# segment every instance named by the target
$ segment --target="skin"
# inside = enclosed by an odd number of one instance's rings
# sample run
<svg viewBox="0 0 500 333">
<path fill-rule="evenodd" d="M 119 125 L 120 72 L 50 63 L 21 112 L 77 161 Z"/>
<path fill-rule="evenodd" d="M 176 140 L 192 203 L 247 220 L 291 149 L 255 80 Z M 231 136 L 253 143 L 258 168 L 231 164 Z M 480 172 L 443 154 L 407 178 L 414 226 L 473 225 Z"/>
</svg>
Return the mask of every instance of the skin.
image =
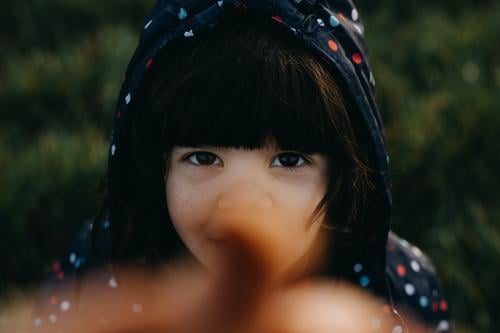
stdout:
<svg viewBox="0 0 500 333">
<path fill-rule="evenodd" d="M 321 213 L 313 220 L 312 215 L 315 208 L 326 193 L 328 176 L 328 159 L 325 155 L 315 154 L 309 155 L 298 152 L 283 151 L 274 144 L 270 143 L 265 146 L 254 150 L 206 146 L 198 147 L 174 147 L 168 159 L 168 170 L 165 176 L 167 203 L 172 221 L 179 235 L 196 259 L 211 272 L 222 272 L 227 262 L 228 254 L 232 254 L 231 242 L 242 236 L 249 243 L 260 249 L 267 261 L 270 276 L 278 277 L 295 265 L 308 253 L 316 242 L 324 217 Z"/>
<path fill-rule="evenodd" d="M 18 304 L 7 304 L 7 312 L 0 313 L 0 317 L 9 315 L 2 327 L 9 328 L 8 332 L 18 332 L 49 333 L 57 332 L 88 333 L 158 333 L 162 332 L 181 333 L 205 332 L 210 333 L 292 333 L 327 332 L 348 333 L 375 332 L 370 327 L 376 319 L 381 325 L 376 332 L 387 333 L 394 332 L 393 328 L 399 324 L 390 316 L 381 317 L 380 309 L 382 305 L 375 299 L 358 288 L 325 280 L 307 280 L 261 295 L 257 302 L 249 302 L 247 296 L 239 290 L 215 289 L 215 293 L 206 294 L 207 276 L 197 268 L 181 264 L 165 270 L 119 270 L 118 275 L 120 287 L 112 290 L 95 275 L 87 275 L 80 285 L 83 297 L 78 300 L 81 306 L 62 313 L 51 304 L 46 303 L 37 315 L 45 321 L 40 327 L 33 327 L 31 314 L 35 305 L 33 299 L 22 301 Z M 234 318 L 238 313 L 234 306 L 230 308 L 220 306 L 220 300 L 236 292 L 235 298 L 251 316 Z M 425 328 L 408 321 L 409 333 L 431 332 L 432 328 Z M 48 322 L 48 315 L 56 313 L 57 322 Z M 61 296 L 69 290 L 64 288 L 59 291 Z"/>
<path fill-rule="evenodd" d="M 226 279 L 214 278 L 201 266 L 189 260 L 174 261 L 167 266 L 143 269 L 121 266 L 113 274 L 120 288 L 112 288 L 103 283 L 101 275 L 89 274 L 79 285 L 79 308 L 74 305 L 64 315 L 52 304 L 47 304 L 38 312 L 45 322 L 31 332 L 52 332 L 56 331 L 124 333 L 141 332 L 226 332 L 243 333 L 266 332 L 274 333 L 333 332 L 345 333 L 364 332 L 376 321 L 380 327 L 379 332 L 392 332 L 397 323 L 389 316 L 381 318 L 381 304 L 363 291 L 331 280 L 298 279 L 289 283 L 280 279 L 268 288 L 254 288 L 255 276 L 259 285 L 273 276 L 281 276 L 305 257 L 322 239 L 320 229 L 324 216 L 311 220 L 311 215 L 325 193 L 327 181 L 328 159 L 320 155 L 307 156 L 296 152 L 292 154 L 282 151 L 274 145 L 268 145 L 261 149 L 250 150 L 209 147 L 176 147 L 171 154 L 166 177 L 167 199 L 172 220 L 179 234 L 196 259 L 211 272 L 221 272 Z M 410 332 L 425 332 L 430 331 L 410 323 Z M 72 299 L 64 287 L 58 294 L 61 299 Z M 29 332 L 32 325 L 28 317 L 21 328 Z M 57 322 L 47 322 L 48 315 L 57 313 Z M 234 256 L 239 266 L 227 261 L 230 254 Z M 263 266 L 270 275 L 261 275 Z"/>
</svg>

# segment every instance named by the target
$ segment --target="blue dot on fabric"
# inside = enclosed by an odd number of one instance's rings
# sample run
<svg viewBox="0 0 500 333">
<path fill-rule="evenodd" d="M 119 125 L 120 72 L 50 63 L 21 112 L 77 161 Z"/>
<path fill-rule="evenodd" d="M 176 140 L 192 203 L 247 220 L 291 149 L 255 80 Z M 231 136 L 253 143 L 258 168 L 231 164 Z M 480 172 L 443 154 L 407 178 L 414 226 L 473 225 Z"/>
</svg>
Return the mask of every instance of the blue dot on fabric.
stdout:
<svg viewBox="0 0 500 333">
<path fill-rule="evenodd" d="M 368 286 L 370 282 L 370 280 L 368 276 L 362 276 L 359 281 L 361 286 L 364 287 Z"/>
<path fill-rule="evenodd" d="M 329 22 L 332 27 L 337 27 L 340 23 L 340 21 L 333 15 L 331 15 L 329 19 Z"/>
<path fill-rule="evenodd" d="M 185 18 L 186 16 L 187 18 L 187 11 L 183 8 L 181 7 L 178 14 L 178 18 L 181 20 Z"/>
<path fill-rule="evenodd" d="M 425 296 L 421 296 L 419 300 L 419 303 L 421 307 L 425 307 L 428 305 L 428 301 L 429 302 L 427 297 Z"/>
<path fill-rule="evenodd" d="M 74 265 L 75 269 L 77 269 L 81 267 L 85 262 L 86 261 L 85 257 L 80 257 L 76 259 Z"/>
</svg>

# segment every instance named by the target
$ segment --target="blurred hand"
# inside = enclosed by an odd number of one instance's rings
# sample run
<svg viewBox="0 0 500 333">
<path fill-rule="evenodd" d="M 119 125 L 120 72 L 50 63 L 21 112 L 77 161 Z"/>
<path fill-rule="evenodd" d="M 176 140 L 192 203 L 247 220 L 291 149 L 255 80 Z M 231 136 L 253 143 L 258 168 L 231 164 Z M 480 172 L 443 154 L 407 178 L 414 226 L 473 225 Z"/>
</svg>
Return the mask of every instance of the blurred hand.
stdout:
<svg viewBox="0 0 500 333">
<path fill-rule="evenodd" d="M 118 288 L 111 288 L 92 276 L 85 277 L 80 285 L 78 301 L 70 310 L 58 314 L 57 322 L 46 323 L 32 331 L 36 332 L 111 333 L 160 332 L 183 333 L 215 332 L 250 333 L 287 333 L 334 332 L 345 333 L 370 331 L 372 327 L 379 327 L 377 332 L 391 332 L 396 324 L 388 314 L 382 319 L 381 304 L 356 287 L 325 280 L 314 280 L 307 278 L 308 272 L 320 263 L 322 243 L 319 239 L 316 247 L 284 275 L 274 276 L 272 272 L 275 259 L 269 260 L 269 254 L 280 240 L 264 234 L 252 227 L 238 227 L 221 245 L 227 255 L 223 272 L 209 273 L 195 262 L 180 261 L 161 268 L 139 268 L 127 267 L 113 271 Z M 42 310 L 44 319 L 48 317 L 50 309 Z M 414 333 L 424 329 L 411 325 Z"/>
</svg>

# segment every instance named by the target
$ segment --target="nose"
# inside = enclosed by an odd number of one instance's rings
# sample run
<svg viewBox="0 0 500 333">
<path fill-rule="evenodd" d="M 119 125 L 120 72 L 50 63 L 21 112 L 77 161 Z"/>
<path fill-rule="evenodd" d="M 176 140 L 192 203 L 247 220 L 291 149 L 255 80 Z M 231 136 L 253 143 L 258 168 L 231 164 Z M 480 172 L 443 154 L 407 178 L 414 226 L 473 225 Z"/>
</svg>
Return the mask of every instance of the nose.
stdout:
<svg viewBox="0 0 500 333">
<path fill-rule="evenodd" d="M 257 185 L 256 185 L 249 182 L 245 184 L 233 185 L 224 190 L 220 195 L 218 199 L 217 206 L 218 210 L 226 214 L 231 213 L 254 212 L 265 211 L 270 210 L 273 206 L 272 198 L 268 191 Z"/>
<path fill-rule="evenodd" d="M 238 234 L 245 233 L 250 229 L 261 228 L 266 224 L 262 221 L 270 219 L 273 209 L 273 202 L 271 194 L 263 188 L 251 183 L 241 184 L 233 184 L 220 193 L 215 209 L 212 214 L 206 230 L 209 237 L 215 240 L 221 240 Z"/>
</svg>

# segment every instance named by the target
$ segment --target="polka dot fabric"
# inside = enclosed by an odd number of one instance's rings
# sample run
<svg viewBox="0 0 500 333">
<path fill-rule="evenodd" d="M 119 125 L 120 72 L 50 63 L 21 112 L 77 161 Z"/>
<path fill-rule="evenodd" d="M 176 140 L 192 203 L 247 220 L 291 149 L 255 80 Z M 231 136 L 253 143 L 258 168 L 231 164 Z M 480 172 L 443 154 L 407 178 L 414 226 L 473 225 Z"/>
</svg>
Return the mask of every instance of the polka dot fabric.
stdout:
<svg viewBox="0 0 500 333">
<path fill-rule="evenodd" d="M 347 95 L 351 112 L 358 121 L 364 132 L 362 145 L 365 147 L 370 167 L 377 172 L 372 173 L 370 180 L 376 185 L 377 213 L 366 218 L 370 220 L 361 234 L 359 252 L 346 252 L 351 258 L 342 270 L 347 273 L 354 262 L 363 262 L 365 277 L 352 276 L 352 281 L 358 283 L 382 297 L 389 297 L 384 275 L 385 263 L 385 247 L 387 240 L 392 200 L 391 195 L 388 163 L 389 159 L 385 150 L 383 127 L 379 111 L 374 98 L 375 79 L 369 65 L 368 53 L 364 39 L 364 27 L 359 13 L 352 2 L 348 0 L 283 0 L 279 1 L 263 0 L 172 0 L 170 1 L 158 1 L 144 22 L 138 46 L 128 66 L 119 96 L 109 152 L 109 162 L 108 175 L 111 192 L 119 190 L 122 157 L 128 154 L 126 144 L 122 145 L 121 128 L 126 121 L 128 114 L 142 108 L 135 105 L 136 97 L 148 73 L 155 70 L 155 60 L 162 55 L 161 51 L 175 46 L 176 43 L 187 43 L 194 39 L 202 39 L 209 35 L 215 25 L 226 25 L 229 30 L 231 23 L 240 15 L 251 12 L 255 18 L 270 20 L 296 38 L 312 51 L 318 60 L 326 63 Z"/>
<path fill-rule="evenodd" d="M 261 0 L 248 0 L 244 1 L 226 0 L 213 1 L 201 0 L 185 0 L 183 1 L 159 1 L 145 20 L 139 44 L 128 67 L 119 97 L 109 152 L 109 164 L 112 168 L 120 152 L 120 128 L 137 91 L 147 71 L 154 70 L 154 59 L 164 47 L 169 47 L 180 39 L 193 38 L 202 38 L 215 25 L 226 17 L 236 15 L 244 11 L 252 11 L 270 19 L 281 25 L 309 46 L 311 50 L 332 66 L 332 70 L 338 72 L 349 89 L 357 109 L 364 121 L 372 143 L 371 156 L 379 173 L 380 190 L 390 206 L 391 200 L 387 156 L 384 146 L 384 139 L 381 117 L 373 97 L 375 80 L 369 66 L 366 46 L 363 39 L 364 28 L 357 10 L 351 1 L 341 0 L 318 1 L 312 0 L 265 1 Z"/>
<path fill-rule="evenodd" d="M 364 27 L 359 13 L 351 1 L 347 0 L 239 0 L 159 0 L 144 22 L 138 46 L 127 68 L 119 95 L 111 137 L 108 175 L 111 186 L 120 182 L 115 178 L 120 166 L 120 156 L 127 153 L 122 145 L 121 129 L 130 112 L 138 111 L 141 107 L 134 107 L 135 97 L 147 73 L 155 70 L 155 64 L 162 51 L 168 47 L 175 47 L 176 42 L 205 37 L 214 26 L 228 17 L 233 18 L 243 12 L 251 11 L 271 20 L 308 46 L 313 54 L 326 63 L 352 102 L 349 111 L 359 118 L 366 138 L 367 156 L 375 172 L 371 179 L 376 188 L 374 196 L 378 196 L 377 213 L 365 217 L 367 223 L 354 252 L 346 258 L 346 276 L 349 281 L 381 297 L 383 304 L 380 310 L 380 316 L 368 323 L 367 332 L 385 330 L 386 317 L 395 318 L 400 322 L 389 330 L 393 332 L 408 332 L 400 310 L 409 311 L 439 332 L 448 332 L 450 328 L 447 313 L 448 305 L 443 297 L 435 272 L 430 262 L 418 249 L 389 231 L 390 212 L 392 203 L 388 164 L 389 160 L 385 147 L 382 121 L 374 98 L 375 78 L 370 68 L 367 49 L 364 40 Z M 75 297 L 70 290 L 75 278 L 84 267 L 93 267 L 102 260 L 110 249 L 111 216 L 109 221 L 102 224 L 93 233 L 99 237 L 90 241 L 91 228 L 87 227 L 74 248 L 63 260 L 53 264 L 53 276 L 41 293 L 41 304 L 50 303 L 50 311 L 34 318 L 33 325 L 38 328 L 58 321 L 59 317 L 76 310 Z M 120 290 L 120 281 L 110 275 L 102 277 L 102 284 L 113 290 Z M 141 313 L 145 311 L 139 301 L 125 306 L 134 313 Z M 56 294 L 54 290 L 61 282 L 65 282 L 67 294 Z"/>
<path fill-rule="evenodd" d="M 450 332 L 450 324 L 447 301 L 444 297 L 442 289 L 434 267 L 429 258 L 418 248 L 391 232 L 387 245 L 387 263 L 386 272 L 390 286 L 392 299 L 397 308 L 407 313 L 411 313 L 417 319 L 435 328 L 435 332 Z"/>
<path fill-rule="evenodd" d="M 404 324 L 405 320 L 401 316 L 401 312 L 429 326 L 429 332 L 451 332 L 451 324 L 448 311 L 448 305 L 431 261 L 420 249 L 401 238 L 394 233 L 390 231 L 387 244 L 387 265 L 385 269 L 385 275 L 389 288 L 391 297 L 382 301 L 380 316 L 373 318 L 367 327 L 367 332 L 408 332 Z M 88 272 L 98 265 L 100 259 L 99 250 L 91 246 L 91 239 L 92 225 L 88 224 L 82 229 L 75 244 L 70 250 L 68 254 L 59 261 L 53 262 L 51 266 L 52 273 L 40 290 L 38 297 L 38 308 L 43 310 L 37 312 L 32 321 L 34 329 L 51 327 L 67 315 L 76 313 L 81 306 L 85 297 L 79 277 Z M 120 290 L 120 283 L 111 270 L 91 274 L 94 281 L 110 290 Z M 357 276 L 357 284 L 363 288 L 368 288 L 371 282 L 365 266 L 361 263 L 355 263 L 352 268 L 353 273 Z M 114 301 L 122 308 L 137 314 L 143 313 L 143 308 L 139 299 L 134 303 L 121 304 L 118 292 Z M 107 248 L 110 242 L 109 223 L 103 226 L 99 232 L 98 242 L 103 249 Z M 393 322 L 394 318 L 402 323 L 392 327 L 387 327 L 387 322 Z M 92 305 L 91 299 L 86 303 Z"/>
</svg>

